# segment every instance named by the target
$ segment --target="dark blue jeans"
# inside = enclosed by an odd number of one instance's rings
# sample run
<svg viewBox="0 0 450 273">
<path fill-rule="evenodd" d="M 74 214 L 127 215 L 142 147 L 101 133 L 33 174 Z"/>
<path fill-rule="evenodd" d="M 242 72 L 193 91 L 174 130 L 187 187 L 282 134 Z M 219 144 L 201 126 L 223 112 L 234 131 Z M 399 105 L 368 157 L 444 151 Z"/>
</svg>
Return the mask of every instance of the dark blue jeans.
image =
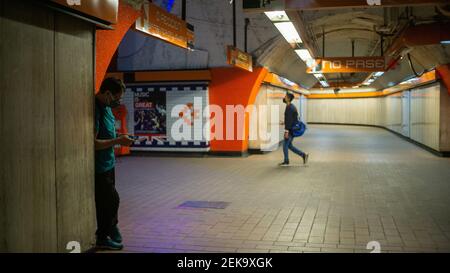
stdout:
<svg viewBox="0 0 450 273">
<path fill-rule="evenodd" d="M 290 150 L 296 154 L 302 157 L 306 156 L 305 155 L 305 153 L 295 147 L 292 143 L 294 138 L 293 138 L 292 134 L 289 134 L 289 138 L 287 140 L 286 138 L 284 139 L 283 148 L 284 158 L 284 162 L 289 162 L 288 150 Z"/>
</svg>

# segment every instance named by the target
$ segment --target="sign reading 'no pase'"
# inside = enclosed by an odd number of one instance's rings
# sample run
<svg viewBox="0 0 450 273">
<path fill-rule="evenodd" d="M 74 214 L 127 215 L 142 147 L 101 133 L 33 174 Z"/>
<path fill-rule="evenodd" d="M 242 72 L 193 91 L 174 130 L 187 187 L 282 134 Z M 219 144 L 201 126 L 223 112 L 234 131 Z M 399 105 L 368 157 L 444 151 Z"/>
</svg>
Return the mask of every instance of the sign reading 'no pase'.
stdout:
<svg viewBox="0 0 450 273">
<path fill-rule="evenodd" d="M 308 63 L 307 73 L 342 73 L 365 72 L 380 72 L 386 70 L 386 61 L 384 57 L 348 57 L 340 58 L 323 58 L 312 60 L 311 63 Z"/>
</svg>

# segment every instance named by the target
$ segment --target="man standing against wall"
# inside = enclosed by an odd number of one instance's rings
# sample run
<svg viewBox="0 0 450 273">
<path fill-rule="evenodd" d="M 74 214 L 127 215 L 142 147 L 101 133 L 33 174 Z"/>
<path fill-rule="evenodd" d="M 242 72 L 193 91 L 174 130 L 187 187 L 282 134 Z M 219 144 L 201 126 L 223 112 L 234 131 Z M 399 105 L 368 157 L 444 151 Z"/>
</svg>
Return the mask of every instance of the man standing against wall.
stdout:
<svg viewBox="0 0 450 273">
<path fill-rule="evenodd" d="M 308 160 L 309 155 L 296 148 L 292 143 L 294 138 L 292 130 L 294 126 L 298 119 L 298 112 L 296 108 L 292 103 L 294 99 L 294 95 L 291 93 L 287 93 L 283 100 L 284 103 L 286 103 L 285 118 L 284 125 L 285 123 L 284 141 L 283 145 L 284 161 L 278 165 L 285 166 L 289 165 L 289 158 L 288 153 L 290 149 L 292 151 L 303 158 L 303 163 L 306 164 Z"/>
<path fill-rule="evenodd" d="M 96 246 L 101 249 L 120 250 L 123 248 L 121 235 L 118 226 L 118 212 L 120 200 L 119 195 L 115 187 L 115 164 L 114 145 L 130 146 L 135 141 L 124 135 L 116 137 L 115 123 L 115 119 L 111 109 L 120 105 L 120 102 L 125 91 L 125 86 L 122 81 L 114 78 L 107 78 L 103 82 L 95 98 L 95 196 L 97 223 L 97 229 L 96 233 L 97 237 Z"/>
</svg>

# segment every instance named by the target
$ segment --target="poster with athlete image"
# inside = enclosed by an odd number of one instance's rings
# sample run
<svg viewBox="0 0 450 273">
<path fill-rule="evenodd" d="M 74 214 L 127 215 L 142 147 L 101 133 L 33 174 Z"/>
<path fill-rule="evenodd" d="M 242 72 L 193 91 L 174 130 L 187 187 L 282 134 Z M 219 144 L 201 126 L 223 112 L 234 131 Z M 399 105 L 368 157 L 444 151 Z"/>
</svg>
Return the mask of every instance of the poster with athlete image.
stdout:
<svg viewBox="0 0 450 273">
<path fill-rule="evenodd" d="M 147 136 L 159 136 L 166 135 L 166 93 L 156 91 L 152 92 L 146 91 L 134 92 L 134 132 L 136 135 Z"/>
</svg>

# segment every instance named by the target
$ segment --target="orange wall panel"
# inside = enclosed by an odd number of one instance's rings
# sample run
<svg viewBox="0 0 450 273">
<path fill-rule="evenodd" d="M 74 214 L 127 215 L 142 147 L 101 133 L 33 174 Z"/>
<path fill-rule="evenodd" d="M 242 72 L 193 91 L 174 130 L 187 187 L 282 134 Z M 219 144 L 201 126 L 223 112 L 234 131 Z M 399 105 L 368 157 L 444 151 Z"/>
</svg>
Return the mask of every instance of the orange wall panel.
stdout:
<svg viewBox="0 0 450 273">
<path fill-rule="evenodd" d="M 248 148 L 249 120 L 249 115 L 246 113 L 244 128 L 244 136 L 243 140 L 226 140 L 226 115 L 225 111 L 227 105 L 241 105 L 245 107 L 249 105 L 253 104 L 259 91 L 261 85 L 268 72 L 265 68 L 260 67 L 251 72 L 236 68 L 211 68 L 211 82 L 209 88 L 209 95 L 210 105 L 219 105 L 223 110 L 223 118 L 224 116 L 223 128 L 224 140 L 216 140 L 212 139 L 210 143 L 212 152 L 246 152 Z M 235 136 L 238 129 L 238 125 L 236 121 L 234 130 Z"/>
<path fill-rule="evenodd" d="M 449 94 L 450 96 L 450 64 L 446 64 L 448 65 L 442 65 L 436 68 L 437 73 L 442 81 L 445 87 L 446 87 Z"/>
<path fill-rule="evenodd" d="M 98 91 L 103 80 L 112 58 L 117 49 L 119 45 L 126 33 L 139 17 L 141 12 L 134 9 L 130 6 L 125 4 L 121 1 L 119 5 L 118 24 L 114 26 L 114 30 L 96 30 L 96 69 L 95 76 L 96 81 L 95 90 Z"/>
</svg>

